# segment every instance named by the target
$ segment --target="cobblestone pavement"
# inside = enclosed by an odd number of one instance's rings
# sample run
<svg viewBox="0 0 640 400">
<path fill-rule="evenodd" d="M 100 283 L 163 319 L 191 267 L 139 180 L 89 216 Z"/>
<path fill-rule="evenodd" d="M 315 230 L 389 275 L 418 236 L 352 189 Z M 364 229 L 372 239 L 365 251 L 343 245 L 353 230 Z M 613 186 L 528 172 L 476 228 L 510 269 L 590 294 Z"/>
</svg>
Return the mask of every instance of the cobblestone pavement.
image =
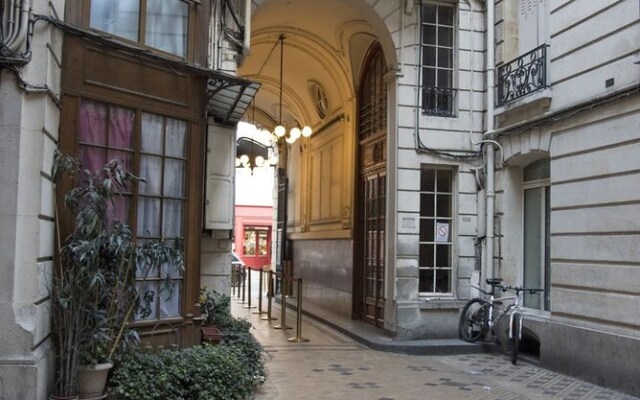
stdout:
<svg viewBox="0 0 640 400">
<path fill-rule="evenodd" d="M 336 331 L 310 318 L 304 318 L 302 336 L 311 340 L 306 343 L 291 343 L 286 339 L 295 335 L 295 330 L 276 330 L 271 327 L 279 321 L 270 322 L 264 321 L 250 311 L 234 303 L 233 312 L 237 316 L 249 319 L 254 326 L 254 334 L 266 349 L 270 357 L 268 364 L 269 379 L 259 390 L 255 400 L 423 400 L 479 399 L 488 400 L 552 399 L 575 400 L 639 400 L 634 397 L 588 383 L 538 367 L 534 364 L 521 360 L 513 366 L 505 355 L 498 354 L 475 354 L 440 356 L 416 356 L 371 350 Z M 287 323 L 295 327 L 295 315 L 291 310 L 287 315 Z M 280 316 L 279 308 L 274 308 L 274 315 Z"/>
</svg>

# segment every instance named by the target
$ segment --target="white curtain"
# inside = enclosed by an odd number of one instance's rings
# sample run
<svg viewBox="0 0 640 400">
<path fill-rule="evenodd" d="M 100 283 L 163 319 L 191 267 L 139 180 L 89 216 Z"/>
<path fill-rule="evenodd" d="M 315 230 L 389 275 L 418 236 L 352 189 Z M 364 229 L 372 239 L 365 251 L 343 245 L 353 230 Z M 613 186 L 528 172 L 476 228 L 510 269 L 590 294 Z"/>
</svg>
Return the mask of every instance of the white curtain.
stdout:
<svg viewBox="0 0 640 400">
<path fill-rule="evenodd" d="M 150 46 L 182 57 L 186 57 L 187 43 L 188 19 L 189 5 L 183 1 L 177 0 L 147 0 L 146 25 L 145 44 Z"/>
<path fill-rule="evenodd" d="M 139 4 L 139 0 L 91 0 L 90 23 L 90 27 L 99 30 L 107 32 L 134 41 L 138 41 Z"/>
</svg>

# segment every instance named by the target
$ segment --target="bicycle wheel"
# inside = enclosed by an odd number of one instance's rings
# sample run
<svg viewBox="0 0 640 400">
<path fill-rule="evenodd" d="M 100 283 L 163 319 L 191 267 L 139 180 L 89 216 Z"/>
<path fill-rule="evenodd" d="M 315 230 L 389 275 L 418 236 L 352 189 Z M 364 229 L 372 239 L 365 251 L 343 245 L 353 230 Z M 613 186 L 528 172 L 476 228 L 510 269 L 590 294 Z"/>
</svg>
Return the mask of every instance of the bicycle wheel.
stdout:
<svg viewBox="0 0 640 400">
<path fill-rule="evenodd" d="M 512 336 L 508 339 L 511 346 L 511 362 L 515 365 L 517 361 L 519 352 L 520 339 L 522 322 L 522 317 L 520 313 L 514 313 L 511 319 L 511 329 L 510 329 Z"/>
<path fill-rule="evenodd" d="M 486 329 L 486 323 L 488 304 L 486 300 L 478 298 L 474 298 L 467 303 L 464 307 L 461 314 L 459 324 L 459 334 L 462 339 L 469 342 L 474 342 L 480 338 Z"/>
</svg>

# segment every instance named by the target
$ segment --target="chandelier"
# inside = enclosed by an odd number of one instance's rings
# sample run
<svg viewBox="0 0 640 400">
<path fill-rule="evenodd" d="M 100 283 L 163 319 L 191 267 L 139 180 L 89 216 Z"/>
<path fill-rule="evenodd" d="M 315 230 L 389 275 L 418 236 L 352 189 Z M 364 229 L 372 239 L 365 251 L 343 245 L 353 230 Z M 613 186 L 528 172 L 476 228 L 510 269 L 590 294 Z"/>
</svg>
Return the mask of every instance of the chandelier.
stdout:
<svg viewBox="0 0 640 400">
<path fill-rule="evenodd" d="M 311 127 L 305 125 L 301 128 L 298 126 L 291 127 L 288 132 L 282 122 L 283 91 L 283 79 L 284 57 L 284 41 L 285 37 L 282 33 L 279 37 L 280 49 L 280 67 L 279 71 L 280 75 L 279 86 L 279 114 L 278 125 L 274 128 L 273 133 L 275 141 L 278 141 L 284 139 L 287 143 L 292 144 L 301 137 L 309 138 L 313 132 Z"/>
<path fill-rule="evenodd" d="M 250 137 L 244 136 L 237 139 L 236 154 L 236 167 L 242 167 L 250 169 L 253 175 L 253 168 L 270 167 L 276 165 L 278 161 L 278 157 L 275 153 L 275 149 L 271 145 L 272 141 L 271 132 L 262 129 L 258 129 L 255 123 L 255 99 L 252 103 L 252 114 L 253 124 L 247 124 L 251 132 Z"/>
</svg>

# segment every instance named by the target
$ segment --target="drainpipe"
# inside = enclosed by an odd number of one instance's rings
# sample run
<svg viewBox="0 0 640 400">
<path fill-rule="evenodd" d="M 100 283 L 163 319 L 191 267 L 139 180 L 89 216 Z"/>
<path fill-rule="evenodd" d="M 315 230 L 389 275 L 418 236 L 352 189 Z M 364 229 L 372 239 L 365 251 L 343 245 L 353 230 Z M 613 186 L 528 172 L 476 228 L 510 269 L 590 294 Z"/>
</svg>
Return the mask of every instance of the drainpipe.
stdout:
<svg viewBox="0 0 640 400">
<path fill-rule="evenodd" d="M 30 11 L 29 0 L 22 0 L 19 5 L 17 1 L 14 6 L 9 5 L 9 8 L 4 11 L 10 14 L 8 20 L 9 28 L 9 34 L 4 45 L 14 54 L 18 52 L 26 36 Z M 14 7 L 14 11 L 10 9 Z"/>
<path fill-rule="evenodd" d="M 250 47 L 251 25 L 251 8 L 252 0 L 245 0 L 245 17 L 244 32 L 243 47 L 238 62 L 238 64 L 240 67 L 250 52 Z"/>
<path fill-rule="evenodd" d="M 493 259 L 494 245 L 495 189 L 495 144 L 488 140 L 485 144 L 486 166 L 486 226 L 487 230 L 486 234 L 485 265 L 483 279 L 494 277 Z M 495 60 L 494 33 L 495 15 L 494 0 L 486 0 L 486 80 L 487 85 L 486 90 L 486 104 L 487 108 L 486 115 L 486 131 L 483 136 L 484 141 L 490 139 L 494 130 L 494 111 Z"/>
</svg>

